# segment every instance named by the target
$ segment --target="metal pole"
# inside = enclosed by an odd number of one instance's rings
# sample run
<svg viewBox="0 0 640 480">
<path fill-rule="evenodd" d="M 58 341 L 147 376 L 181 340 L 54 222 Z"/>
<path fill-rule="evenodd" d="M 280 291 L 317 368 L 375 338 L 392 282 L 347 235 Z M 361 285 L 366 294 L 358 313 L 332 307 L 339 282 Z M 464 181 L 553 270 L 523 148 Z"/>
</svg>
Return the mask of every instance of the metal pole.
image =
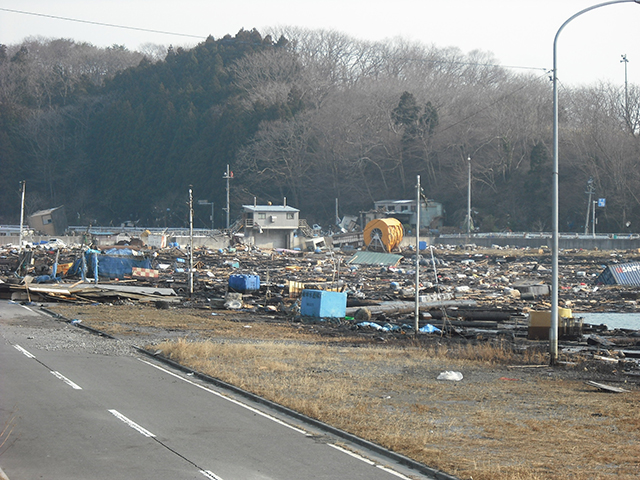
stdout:
<svg viewBox="0 0 640 480">
<path fill-rule="evenodd" d="M 192 189 L 190 186 L 189 191 L 189 211 L 190 233 L 190 256 L 189 277 L 189 281 L 190 293 L 192 296 L 194 292 L 193 277 L 193 200 Z"/>
<path fill-rule="evenodd" d="M 586 235 L 588 234 L 588 230 L 590 211 L 592 194 L 594 193 L 593 179 L 591 177 L 588 182 L 588 190 L 587 192 L 589 196 L 588 199 L 588 206 L 585 223 L 585 229 L 584 234 Z"/>
<path fill-rule="evenodd" d="M 598 4 L 584 9 L 567 19 L 559 28 L 554 38 L 553 47 L 553 70 L 552 74 L 553 88 L 553 160 L 552 187 L 553 191 L 552 220 L 553 235 L 552 236 L 552 279 L 551 318 L 550 341 L 550 361 L 551 365 L 557 364 L 558 350 L 558 268 L 559 246 L 558 239 L 559 235 L 558 224 L 559 203 L 558 194 L 558 100 L 557 77 L 558 72 L 557 65 L 557 44 L 559 36 L 564 27 L 574 19 L 579 16 L 591 10 L 608 5 L 620 3 L 640 3 L 640 0 L 615 0 Z"/>
<path fill-rule="evenodd" d="M 226 214 L 226 228 L 229 229 L 230 219 L 230 176 L 229 163 L 226 167 L 226 172 L 223 178 L 227 179 L 226 180 L 226 210 L 225 208 Z"/>
<path fill-rule="evenodd" d="M 471 158 L 472 157 L 468 156 L 468 191 L 467 214 L 467 236 L 470 237 L 471 229 Z M 466 241 L 469 242 L 469 237 Z"/>
<path fill-rule="evenodd" d="M 625 109 L 626 121 L 629 123 L 628 97 L 628 83 L 627 68 L 628 60 L 626 54 L 621 55 L 622 59 L 620 61 L 624 63 L 625 73 Z"/>
<path fill-rule="evenodd" d="M 589 220 L 591 204 L 591 195 L 589 192 L 588 206 L 585 224 L 585 230 L 584 234 L 587 235 L 588 233 Z"/>
<path fill-rule="evenodd" d="M 592 232 L 594 239 L 596 235 L 596 207 L 597 201 L 593 201 L 593 209 L 592 216 L 593 214 L 592 221 Z"/>
<path fill-rule="evenodd" d="M 26 181 L 24 180 L 20 182 L 22 186 L 21 201 L 20 227 L 19 234 L 19 252 L 22 252 L 23 237 L 24 211 Z"/>
<path fill-rule="evenodd" d="M 415 336 L 417 337 L 419 329 L 419 302 L 420 264 L 420 221 L 421 199 L 421 195 L 420 175 L 417 175 L 416 194 L 416 225 L 415 229 L 416 233 L 416 241 L 415 282 L 415 301 L 414 322 Z"/>
</svg>

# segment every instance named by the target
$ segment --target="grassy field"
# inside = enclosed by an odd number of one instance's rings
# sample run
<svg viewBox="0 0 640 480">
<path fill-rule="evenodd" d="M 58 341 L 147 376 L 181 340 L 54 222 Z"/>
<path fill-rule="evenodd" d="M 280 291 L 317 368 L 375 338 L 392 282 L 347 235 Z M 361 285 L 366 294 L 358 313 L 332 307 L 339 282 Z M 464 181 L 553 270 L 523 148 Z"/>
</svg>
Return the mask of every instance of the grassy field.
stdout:
<svg viewBox="0 0 640 480">
<path fill-rule="evenodd" d="M 606 394 L 584 384 L 585 379 L 602 379 L 603 367 L 586 361 L 571 367 L 550 368 L 544 348 L 531 348 L 516 354 L 510 343 L 495 341 L 464 343 L 434 336 L 396 338 L 335 331 L 315 325 L 298 324 L 249 314 L 178 309 L 161 310 L 140 306 L 92 306 L 62 305 L 51 308 L 67 318 L 80 318 L 83 323 L 118 336 L 135 336 L 141 343 L 181 363 L 364 438 L 463 479 L 483 480 L 592 479 L 636 479 L 640 470 L 640 390 L 633 384 L 626 385 L 630 393 Z M 444 371 L 462 372 L 464 378 L 458 382 L 436 379 Z M 607 371 L 607 379 L 615 378 L 616 372 Z"/>
</svg>

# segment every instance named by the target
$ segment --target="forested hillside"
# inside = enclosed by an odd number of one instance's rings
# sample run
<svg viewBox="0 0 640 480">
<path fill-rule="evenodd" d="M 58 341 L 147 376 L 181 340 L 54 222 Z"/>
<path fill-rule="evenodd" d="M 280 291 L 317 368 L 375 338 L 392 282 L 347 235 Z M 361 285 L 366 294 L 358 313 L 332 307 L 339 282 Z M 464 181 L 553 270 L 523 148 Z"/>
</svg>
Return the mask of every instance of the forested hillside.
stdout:
<svg viewBox="0 0 640 480">
<path fill-rule="evenodd" d="M 396 40 L 385 43 L 364 43 L 335 32 L 285 29 L 270 32 L 242 31 L 234 36 L 207 40 L 193 48 L 131 52 L 120 46 L 102 49 L 68 40 L 34 39 L 0 48 L 0 223 L 18 223 L 21 179 L 27 182 L 27 212 L 64 204 L 71 224 L 109 225 L 131 220 L 145 226 L 186 226 L 188 187 L 193 184 L 195 198 L 215 202 L 216 226 L 223 226 L 226 164 L 234 173 L 231 191 L 231 218 L 238 217 L 242 203 L 282 202 L 283 196 L 311 222 L 331 224 L 337 197 L 341 215 L 371 208 L 374 200 L 413 198 L 418 173 L 427 196 L 445 205 L 447 226 L 461 226 L 466 212 L 469 157 L 471 162 L 475 225 L 482 230 L 550 230 L 552 151 L 552 95 L 548 72 L 533 70 L 518 74 L 498 66 L 491 54 L 444 49 Z M 586 181 L 593 179 L 597 197 L 607 199 L 606 208 L 598 210 L 598 231 L 640 232 L 640 198 L 639 145 L 640 89 L 602 84 L 576 89 L 565 88 L 560 77 L 560 230 L 583 232 L 587 208 Z M 196 206 L 197 226 L 209 226 L 210 207 Z"/>
</svg>

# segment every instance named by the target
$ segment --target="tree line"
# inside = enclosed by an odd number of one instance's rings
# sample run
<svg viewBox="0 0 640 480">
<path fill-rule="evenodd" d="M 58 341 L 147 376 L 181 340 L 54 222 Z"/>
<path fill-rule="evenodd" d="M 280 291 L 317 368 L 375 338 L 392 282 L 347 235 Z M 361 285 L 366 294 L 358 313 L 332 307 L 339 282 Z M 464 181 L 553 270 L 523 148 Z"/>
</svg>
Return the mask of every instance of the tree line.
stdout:
<svg viewBox="0 0 640 480">
<path fill-rule="evenodd" d="M 70 224 L 110 225 L 130 221 L 146 226 L 184 226 L 187 221 L 187 193 L 190 185 L 197 197 L 215 203 L 215 226 L 223 226 L 226 164 L 234 173 L 231 190 L 231 216 L 239 216 L 241 204 L 287 201 L 312 223 L 333 223 L 337 198 L 343 215 L 371 209 L 375 200 L 414 198 L 416 177 L 420 174 L 425 195 L 446 207 L 445 226 L 460 227 L 465 220 L 470 161 L 474 225 L 481 231 L 549 231 L 551 222 L 552 132 L 551 82 L 545 72 L 515 73 L 500 66 L 490 53 L 477 51 L 464 54 L 456 48 L 439 48 L 405 41 L 363 42 L 337 32 L 282 28 L 263 33 L 245 30 L 215 40 L 212 36 L 191 49 L 151 46 L 135 52 L 118 45 L 104 49 L 66 39 L 29 39 L 18 45 L 0 45 L 0 216 L 0 223 L 18 223 L 21 179 L 27 181 L 27 212 L 65 204 Z M 593 183 L 597 198 L 606 198 L 606 207 L 598 209 L 598 232 L 640 232 L 640 175 L 638 171 L 640 120 L 640 92 L 635 84 L 624 87 L 603 83 L 572 89 L 560 84 L 560 231 L 579 232 L 585 229 L 588 181 Z M 196 218 L 202 227 L 210 226 L 209 207 L 196 207 Z"/>
</svg>

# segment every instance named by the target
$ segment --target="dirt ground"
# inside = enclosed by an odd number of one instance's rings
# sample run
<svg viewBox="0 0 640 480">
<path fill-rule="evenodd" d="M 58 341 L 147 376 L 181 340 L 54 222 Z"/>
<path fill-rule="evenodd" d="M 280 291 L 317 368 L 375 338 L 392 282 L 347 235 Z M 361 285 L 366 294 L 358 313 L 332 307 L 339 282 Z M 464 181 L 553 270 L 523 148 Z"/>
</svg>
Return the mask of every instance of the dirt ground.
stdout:
<svg viewBox="0 0 640 480">
<path fill-rule="evenodd" d="M 56 305 L 49 308 L 67 318 L 120 337 L 135 338 L 139 344 L 158 350 L 172 359 L 384 446 L 430 466 L 463 479 L 636 479 L 640 470 L 640 392 L 638 377 L 627 373 L 622 363 L 599 362 L 578 357 L 562 358 L 567 364 L 549 368 L 546 342 L 512 341 L 495 338 L 473 341 L 430 335 L 412 336 L 355 330 L 346 325 L 294 323 L 280 316 L 177 307 L 158 309 L 150 305 Z M 584 383 L 590 379 L 624 388 L 626 393 L 606 393 Z M 444 372 L 462 373 L 462 381 L 437 379 Z"/>
</svg>

